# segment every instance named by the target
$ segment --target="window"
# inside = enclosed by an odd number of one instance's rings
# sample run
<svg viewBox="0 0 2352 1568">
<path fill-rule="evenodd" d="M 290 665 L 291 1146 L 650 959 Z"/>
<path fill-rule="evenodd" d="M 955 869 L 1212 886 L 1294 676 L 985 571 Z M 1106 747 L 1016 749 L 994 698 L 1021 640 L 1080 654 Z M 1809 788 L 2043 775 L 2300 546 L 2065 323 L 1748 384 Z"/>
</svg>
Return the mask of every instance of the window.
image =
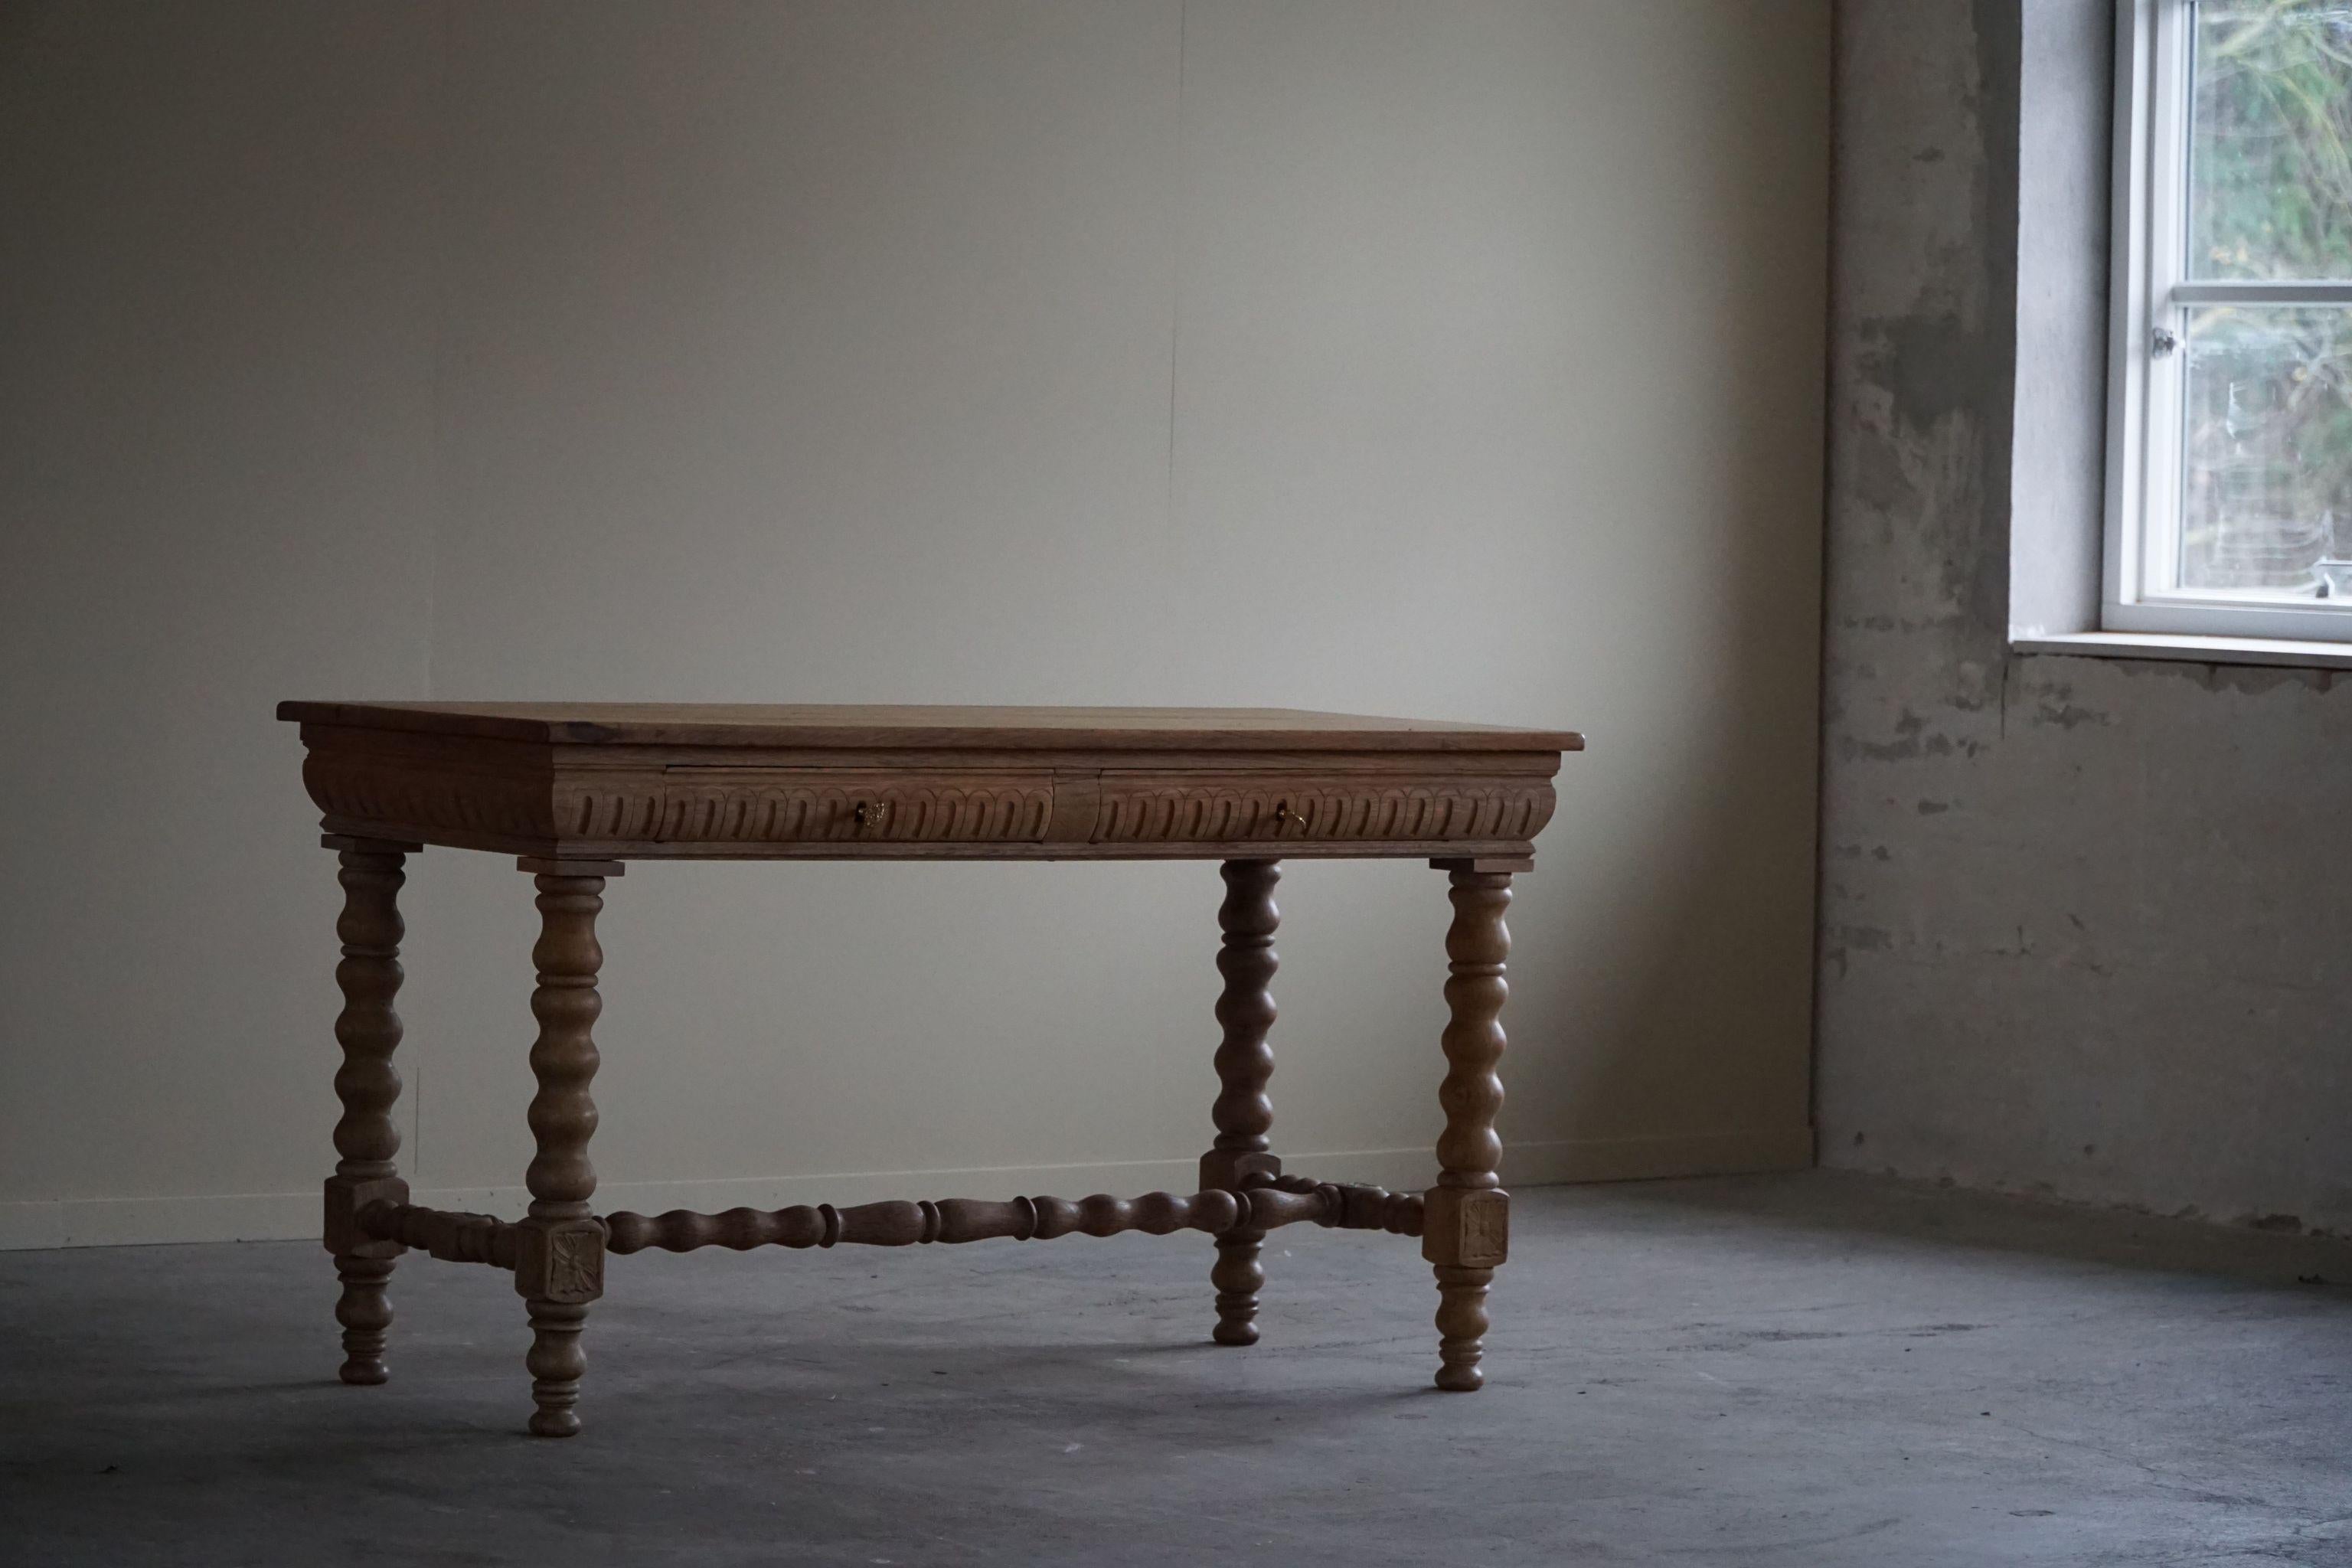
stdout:
<svg viewBox="0 0 2352 1568">
<path fill-rule="evenodd" d="M 2123 0 L 2116 105 L 2117 178 L 2109 476 L 2104 622 L 2107 630 L 2352 641 L 2352 0 Z"/>
</svg>

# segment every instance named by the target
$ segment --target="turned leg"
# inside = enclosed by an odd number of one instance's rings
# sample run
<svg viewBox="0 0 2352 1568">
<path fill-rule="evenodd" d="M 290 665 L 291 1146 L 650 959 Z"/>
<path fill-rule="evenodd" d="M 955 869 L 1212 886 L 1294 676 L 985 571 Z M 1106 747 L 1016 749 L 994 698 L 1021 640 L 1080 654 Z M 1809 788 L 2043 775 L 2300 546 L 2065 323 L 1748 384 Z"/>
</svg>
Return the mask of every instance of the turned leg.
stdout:
<svg viewBox="0 0 2352 1568">
<path fill-rule="evenodd" d="M 622 865 L 610 862 L 560 862 L 525 858 L 518 864 L 535 875 L 542 931 L 533 951 L 538 980 L 531 1005 L 540 1029 L 529 1058 L 538 1085 L 527 1116 L 537 1146 L 525 1180 L 531 1200 L 520 1231 L 515 1288 L 525 1299 L 534 1342 L 526 1359 L 536 1405 L 529 1430 L 541 1436 L 567 1436 L 581 1429 L 575 1408 L 585 1359 L 580 1341 L 589 1304 L 602 1295 L 605 1233 L 590 1207 L 596 1179 L 586 1151 L 598 1117 L 589 1090 L 599 1059 L 592 1028 L 602 1009 L 596 982 L 603 956 L 593 930 L 606 878 L 622 874 Z"/>
<path fill-rule="evenodd" d="M 334 1027 L 343 1058 L 333 1084 L 343 1110 L 332 1135 L 340 1159 L 324 1192 L 324 1244 L 335 1258 L 341 1292 L 336 1310 L 345 1355 L 339 1374 L 346 1384 L 381 1384 L 388 1376 L 383 1353 L 392 1317 L 385 1289 L 403 1245 L 364 1237 L 354 1217 L 371 1201 L 406 1202 L 407 1190 L 394 1163 L 402 1141 L 391 1115 L 402 1085 L 392 1058 L 404 1031 L 394 1004 L 404 975 L 397 953 L 405 929 L 396 905 L 406 852 L 419 846 L 328 835 L 321 843 L 340 851 L 339 879 L 346 901 L 336 926 L 342 955 L 335 974 L 345 1002 Z"/>
<path fill-rule="evenodd" d="M 1228 890 L 1218 914 L 1223 939 L 1216 963 L 1225 983 L 1214 1012 L 1224 1034 L 1213 1059 L 1222 1088 L 1212 1110 L 1217 1134 L 1200 1165 L 1202 1189 L 1238 1190 L 1269 1182 L 1280 1174 L 1280 1161 L 1268 1152 L 1273 1109 L 1266 1089 L 1275 1063 L 1266 1037 L 1277 1012 L 1269 987 L 1278 962 L 1272 944 L 1279 916 L 1273 896 L 1280 870 L 1274 860 L 1231 860 L 1220 868 Z M 1260 1261 L 1264 1230 L 1236 1229 L 1218 1237 L 1213 1276 L 1218 1316 L 1213 1337 L 1218 1344 L 1250 1345 L 1259 1337 L 1255 1319 L 1264 1276 Z"/>
<path fill-rule="evenodd" d="M 1494 1270 L 1507 1258 L 1508 1200 L 1496 1173 L 1501 1146 L 1493 1124 L 1505 1097 L 1496 1068 L 1507 1041 L 1498 1018 L 1507 994 L 1504 965 L 1510 943 L 1504 916 L 1511 897 L 1509 870 L 1483 869 L 1479 862 L 1439 861 L 1433 863 L 1449 871 L 1454 917 L 1445 942 L 1450 963 L 1445 992 L 1450 1016 L 1441 1041 L 1449 1067 L 1439 1092 L 1447 1124 L 1435 1147 L 1441 1172 L 1437 1184 L 1425 1194 L 1423 1256 L 1433 1267 L 1441 1301 L 1434 1320 L 1442 1339 L 1436 1387 L 1452 1392 L 1475 1391 L 1484 1383 L 1480 1363 L 1488 1320 L 1485 1304 Z"/>
</svg>

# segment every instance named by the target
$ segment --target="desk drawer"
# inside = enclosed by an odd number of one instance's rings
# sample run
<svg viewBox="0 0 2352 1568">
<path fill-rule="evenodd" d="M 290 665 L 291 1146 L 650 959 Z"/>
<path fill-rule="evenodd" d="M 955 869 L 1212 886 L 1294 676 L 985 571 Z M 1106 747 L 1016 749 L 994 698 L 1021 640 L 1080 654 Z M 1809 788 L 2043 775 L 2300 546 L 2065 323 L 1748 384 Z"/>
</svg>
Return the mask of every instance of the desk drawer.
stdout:
<svg viewBox="0 0 2352 1568">
<path fill-rule="evenodd" d="M 675 766 L 665 771 L 662 815 L 656 837 L 665 843 L 1034 843 L 1043 841 L 1053 817 L 1054 780 L 1044 772 L 943 771 L 935 776 L 901 771 Z"/>
<path fill-rule="evenodd" d="M 1097 844 L 1449 842 L 1530 839 L 1551 815 L 1555 798 L 1549 776 L 1461 776 L 1402 779 L 1333 773 L 1279 774 L 1118 771 L 1104 773 L 1093 840 Z"/>
</svg>

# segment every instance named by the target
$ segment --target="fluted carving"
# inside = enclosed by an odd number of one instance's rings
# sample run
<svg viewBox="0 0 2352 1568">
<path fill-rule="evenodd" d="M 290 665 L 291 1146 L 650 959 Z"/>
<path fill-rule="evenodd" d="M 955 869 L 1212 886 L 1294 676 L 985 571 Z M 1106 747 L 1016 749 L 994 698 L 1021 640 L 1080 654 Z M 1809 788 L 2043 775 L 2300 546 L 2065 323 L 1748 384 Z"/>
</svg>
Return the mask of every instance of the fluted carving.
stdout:
<svg viewBox="0 0 2352 1568">
<path fill-rule="evenodd" d="M 1442 783 L 1401 784 L 1370 779 L 1307 775 L 1269 778 L 1203 778 L 1197 773 L 1125 773 L 1105 777 L 1095 840 L 1105 843 L 1226 843 L 1258 839 L 1364 842 L 1530 839 L 1541 829 L 1554 809 L 1555 794 L 1547 778 L 1467 778 Z"/>
<path fill-rule="evenodd" d="M 517 1237 L 517 1289 L 525 1296 L 534 1342 L 527 1359 L 536 1405 L 530 1430 L 540 1436 L 570 1436 L 580 1428 L 575 1407 L 585 1358 L 580 1342 L 588 1303 L 601 1294 L 604 1235 L 590 1208 L 596 1178 L 586 1150 L 598 1121 L 590 1089 L 599 1058 L 592 1030 L 602 1008 L 596 984 L 603 955 L 594 932 L 605 877 L 547 870 L 535 877 L 542 931 L 532 952 L 539 980 L 530 1005 L 540 1028 L 529 1059 L 538 1085 L 527 1116 L 537 1147 L 525 1176 L 531 1200 Z"/>
<path fill-rule="evenodd" d="M 1214 1011 L 1223 1034 L 1213 1061 L 1222 1087 L 1212 1107 L 1216 1135 L 1201 1165 L 1202 1187 L 1246 1188 L 1280 1175 L 1280 1162 L 1268 1152 L 1273 1109 L 1267 1088 L 1276 1062 L 1267 1038 L 1277 1010 L 1269 986 L 1279 963 L 1273 944 L 1279 916 L 1273 894 L 1281 874 L 1277 861 L 1225 860 L 1220 869 L 1228 892 L 1217 914 L 1223 938 L 1216 963 L 1224 984 Z M 1264 1284 L 1260 1231 L 1244 1226 L 1220 1236 L 1211 1274 L 1218 1315 L 1212 1337 L 1218 1343 L 1240 1346 L 1256 1342 L 1258 1294 Z"/>
<path fill-rule="evenodd" d="M 1053 814 L 1055 793 L 1050 776 L 974 773 L 925 783 L 897 777 L 795 779 L 787 771 L 705 769 L 662 781 L 660 838 L 666 842 L 778 843 L 817 841 L 956 842 L 1034 842 L 1044 838 Z M 635 808 L 625 794 L 583 795 L 574 808 L 574 830 L 583 837 L 628 823 Z"/>
<path fill-rule="evenodd" d="M 1507 1043 L 1499 1017 L 1508 994 L 1505 973 L 1510 941 L 1504 916 L 1511 898 L 1511 874 L 1455 865 L 1450 874 L 1454 919 L 1446 939 L 1450 973 L 1444 989 L 1450 1017 L 1441 1040 L 1449 1067 L 1438 1094 L 1447 1122 L 1435 1148 L 1441 1170 L 1437 1186 L 1425 1194 L 1423 1254 L 1433 1266 L 1441 1300 L 1435 1321 L 1441 1335 L 1441 1366 L 1435 1380 L 1441 1389 L 1464 1393 L 1480 1388 L 1486 1297 L 1495 1268 L 1506 1259 L 1508 1201 L 1496 1173 L 1502 1146 L 1493 1125 L 1505 1098 L 1497 1068 Z"/>
<path fill-rule="evenodd" d="M 335 1255 L 341 1293 L 336 1310 L 345 1355 L 339 1374 L 346 1384 L 377 1384 L 389 1376 L 383 1355 L 393 1314 L 385 1291 L 400 1247 L 356 1235 L 345 1219 L 360 1204 L 374 1197 L 405 1198 L 394 1164 L 402 1139 L 391 1115 L 403 1085 L 393 1058 L 404 1030 L 394 1004 L 404 975 L 398 955 L 404 928 L 396 900 L 404 880 L 404 853 L 361 840 L 330 839 L 338 849 L 344 905 L 337 923 L 341 955 L 335 975 L 344 1001 L 334 1028 L 343 1056 L 333 1084 L 342 1110 L 332 1136 L 340 1158 L 326 1190 L 326 1243 Z"/>
</svg>

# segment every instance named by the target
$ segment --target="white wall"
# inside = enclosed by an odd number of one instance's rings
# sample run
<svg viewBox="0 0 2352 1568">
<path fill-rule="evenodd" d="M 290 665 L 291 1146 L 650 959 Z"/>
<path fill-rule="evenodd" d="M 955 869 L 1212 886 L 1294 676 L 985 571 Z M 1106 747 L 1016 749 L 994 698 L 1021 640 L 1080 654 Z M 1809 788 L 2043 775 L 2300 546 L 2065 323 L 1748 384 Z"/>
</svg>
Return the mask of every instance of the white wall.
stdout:
<svg viewBox="0 0 2352 1568">
<path fill-rule="evenodd" d="M 1586 727 L 1517 910 L 1508 1176 L 1517 1181 L 1802 1163 L 1807 1116 L 1828 68 L 1826 3 L 1363 4 L 1363 0 L 590 5 L 12 6 L 0 27 L 0 1244 L 310 1233 L 332 1121 L 332 876 L 272 701 L 289 695 L 1286 704 Z M 1214 871 L 1211 866 L 639 867 L 610 890 L 598 1164 L 615 1204 L 726 1203 L 1181 1184 L 1210 1129 Z M 1443 879 L 1418 865 L 1298 865 L 1285 881 L 1276 1142 L 1301 1170 L 1418 1184 L 1436 1126 Z M 412 862 L 404 1160 L 420 1189 L 473 1205 L 515 1203 L 526 1153 L 530 889 L 508 861 L 435 850 Z"/>
</svg>

